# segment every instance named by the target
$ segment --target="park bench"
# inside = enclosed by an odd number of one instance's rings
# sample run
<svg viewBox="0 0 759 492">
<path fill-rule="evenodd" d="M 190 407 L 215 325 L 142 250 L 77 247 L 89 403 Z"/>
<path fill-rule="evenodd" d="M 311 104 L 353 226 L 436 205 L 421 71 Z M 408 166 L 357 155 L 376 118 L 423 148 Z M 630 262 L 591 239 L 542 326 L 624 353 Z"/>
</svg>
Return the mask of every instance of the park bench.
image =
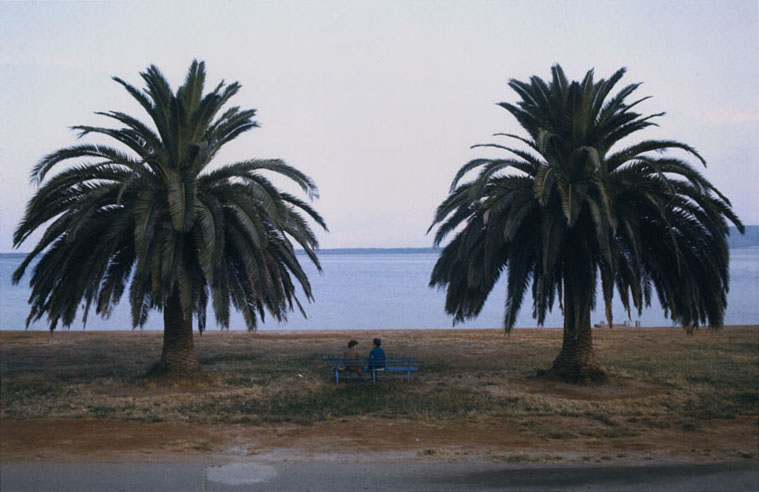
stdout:
<svg viewBox="0 0 759 492">
<path fill-rule="evenodd" d="M 346 369 L 348 367 L 361 367 L 362 372 L 371 373 L 373 385 L 376 381 L 377 373 L 395 373 L 406 374 L 408 382 L 410 381 L 411 373 L 418 371 L 419 362 L 418 358 L 409 356 L 401 358 L 385 358 L 384 367 L 374 367 L 374 362 L 367 358 L 355 359 L 348 359 L 335 355 L 330 361 L 331 365 L 335 372 L 336 384 L 339 384 L 340 376 L 340 372 L 353 372 Z"/>
</svg>

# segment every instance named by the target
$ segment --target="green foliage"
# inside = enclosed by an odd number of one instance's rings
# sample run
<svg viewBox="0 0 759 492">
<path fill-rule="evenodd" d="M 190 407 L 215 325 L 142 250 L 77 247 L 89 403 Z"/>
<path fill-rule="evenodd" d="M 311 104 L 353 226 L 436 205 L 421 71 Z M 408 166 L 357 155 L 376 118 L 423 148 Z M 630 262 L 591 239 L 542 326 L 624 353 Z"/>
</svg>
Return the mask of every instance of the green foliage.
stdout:
<svg viewBox="0 0 759 492">
<path fill-rule="evenodd" d="M 178 292 L 186 319 L 197 317 L 200 331 L 205 329 L 207 304 L 210 298 L 218 323 L 228 328 L 230 305 L 241 311 L 249 329 L 254 330 L 267 311 L 278 320 L 286 319 L 288 312 L 301 305 L 295 294 L 296 281 L 309 301 L 312 297 L 311 286 L 294 252 L 293 241 L 301 246 L 318 268 L 319 263 L 314 251 L 319 245 L 307 219 L 326 229 L 325 221 L 306 201 L 277 189 L 266 176 L 268 172 L 294 181 L 311 200 L 319 195 L 312 179 L 280 160 L 251 159 L 210 169 L 220 148 L 255 126 L 255 111 L 225 106 L 241 85 L 221 83 L 204 95 L 205 64 L 194 60 L 181 87 L 174 93 L 157 67 L 151 66 L 141 75 L 147 87 L 142 92 L 118 77 L 113 78 L 140 104 L 150 118 L 150 125 L 118 111 L 96 113 L 120 124 L 121 128 L 76 126 L 80 137 L 96 135 L 116 145 L 80 144 L 50 153 L 35 166 L 30 177 L 40 186 L 14 236 L 14 246 L 19 247 L 35 230 L 46 227 L 43 237 L 14 274 L 13 281 L 18 283 L 34 258 L 40 258 L 31 275 L 31 310 L 27 323 L 48 315 L 52 331 L 59 322 L 68 327 L 83 304 L 85 323 L 92 304 L 99 315 L 107 316 L 127 291 L 135 327 L 144 324 L 151 309 L 163 309 L 166 298 Z M 51 177 L 52 169 L 64 162 L 74 163 Z"/>
<path fill-rule="evenodd" d="M 624 146 L 623 139 L 656 124 L 652 121 L 664 113 L 644 115 L 632 110 L 645 99 L 626 101 L 640 84 L 628 85 L 611 95 L 626 70 L 620 69 L 607 80 L 595 81 L 592 69 L 582 80 L 569 82 L 560 66 L 555 65 L 550 82 L 534 76 L 527 82 L 512 80 L 508 84 L 521 98 L 516 104 L 502 103 L 527 133 L 526 137 L 509 134 L 495 134 L 517 140 L 521 147 L 492 144 L 474 146 L 498 148 L 510 154 L 501 159 L 476 159 L 462 166 L 452 182 L 449 196 L 438 207 L 431 229 L 437 227 L 434 244 L 439 245 L 450 235 L 454 236 L 443 249 L 431 275 L 430 286 L 446 287 L 446 310 L 456 322 L 477 316 L 502 272 L 508 277 L 503 325 L 508 332 L 513 327 L 528 287 L 532 285 L 533 315 L 541 325 L 557 300 L 572 327 L 594 307 L 598 275 L 608 323 L 612 323 L 611 303 L 616 291 L 628 312 L 649 306 L 654 291 L 668 316 L 690 330 L 702 325 L 722 326 L 728 288 L 728 250 L 726 240 L 729 220 L 742 232 L 743 227 L 726 198 L 688 162 L 669 153 L 673 151 L 705 163 L 704 159 L 689 145 L 671 140 L 645 140 Z M 463 182 L 465 175 L 477 173 L 471 181 Z"/>
</svg>

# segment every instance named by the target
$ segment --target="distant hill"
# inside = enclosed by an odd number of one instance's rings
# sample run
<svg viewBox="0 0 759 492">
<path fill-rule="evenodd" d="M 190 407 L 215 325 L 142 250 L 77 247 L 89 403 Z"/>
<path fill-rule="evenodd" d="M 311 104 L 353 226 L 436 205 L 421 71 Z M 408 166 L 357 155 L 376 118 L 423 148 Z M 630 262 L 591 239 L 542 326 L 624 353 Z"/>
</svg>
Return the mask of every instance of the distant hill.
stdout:
<svg viewBox="0 0 759 492">
<path fill-rule="evenodd" d="M 440 253 L 442 248 L 336 248 L 332 249 L 321 249 L 317 251 L 319 255 L 371 254 L 413 254 Z M 728 245 L 729 249 L 754 248 L 759 248 L 759 226 L 755 225 L 745 226 L 745 232 L 742 236 L 735 227 L 731 226 L 729 230 Z M 303 253 L 301 249 L 297 253 Z"/>
<path fill-rule="evenodd" d="M 745 232 L 742 236 L 735 227 L 730 227 L 730 235 L 728 238 L 728 242 L 729 248 L 748 248 L 759 247 L 759 226 L 755 225 L 748 226 L 745 226 Z"/>
<path fill-rule="evenodd" d="M 318 255 L 347 254 L 414 254 L 439 253 L 442 248 L 336 248 L 332 249 L 322 249 L 318 250 Z M 728 238 L 728 244 L 730 249 L 750 248 L 759 248 L 759 225 L 745 226 L 745 234 L 741 235 L 734 226 L 730 226 L 730 234 Z M 3 257 L 8 258 L 15 257 L 19 259 L 25 257 L 27 253 L 11 252 L 13 253 L 0 253 Z M 296 250 L 298 254 L 305 254 L 301 249 Z"/>
<path fill-rule="evenodd" d="M 317 253 L 321 255 L 338 254 L 405 254 L 412 253 L 416 254 L 425 253 L 436 253 L 440 252 L 440 248 L 337 248 L 333 249 L 320 249 Z M 299 254 L 303 250 L 298 250 Z"/>
</svg>

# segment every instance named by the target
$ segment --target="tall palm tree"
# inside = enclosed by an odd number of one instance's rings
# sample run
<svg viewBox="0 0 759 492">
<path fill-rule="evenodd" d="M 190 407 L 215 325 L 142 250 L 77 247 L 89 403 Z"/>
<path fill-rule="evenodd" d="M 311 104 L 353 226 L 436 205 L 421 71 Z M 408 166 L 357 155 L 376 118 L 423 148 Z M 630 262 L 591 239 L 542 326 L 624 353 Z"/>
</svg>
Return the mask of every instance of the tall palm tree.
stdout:
<svg viewBox="0 0 759 492">
<path fill-rule="evenodd" d="M 108 317 L 128 286 L 133 327 L 144 325 L 151 310 L 163 311 L 164 337 L 159 371 L 179 376 L 196 373 L 199 369 L 193 342 L 193 318 L 197 318 L 199 331 L 206 329 L 206 307 L 210 298 L 217 322 L 223 327 L 229 327 L 230 304 L 242 312 L 248 329 L 254 330 L 267 311 L 279 321 L 295 306 L 304 311 L 296 295 L 295 280 L 309 301 L 313 298 L 310 284 L 297 258 L 292 241 L 300 245 L 313 263 L 320 269 L 315 250 L 318 244 L 307 217 L 326 230 L 325 221 L 306 201 L 277 189 L 264 174 L 273 173 L 294 181 L 311 200 L 319 197 L 312 179 L 280 160 L 247 160 L 210 169 L 220 148 L 255 126 L 255 111 L 224 106 L 240 90 L 240 83 L 220 84 L 204 95 L 205 63 L 193 61 L 182 86 L 174 94 L 165 78 L 154 65 L 141 74 L 146 86 L 142 92 L 118 77 L 113 77 L 148 113 L 152 126 L 124 113 L 113 111 L 96 113 L 116 121 L 122 128 L 76 126 L 80 137 L 96 133 L 118 145 L 79 144 L 48 154 L 34 167 L 30 177 L 39 187 L 14 235 L 14 247 L 18 247 L 38 228 L 47 227 L 40 241 L 15 272 L 12 281 L 18 282 L 34 258 L 40 257 L 31 276 L 31 310 L 26 324 L 47 315 L 51 332 L 59 322 L 69 327 L 82 303 L 84 323 L 93 304 L 96 313 Z M 65 162 L 74 163 L 51 177 L 47 176 L 55 166 Z"/>
<path fill-rule="evenodd" d="M 514 116 L 528 135 L 496 134 L 519 141 L 518 147 L 496 144 L 475 145 L 500 149 L 509 155 L 499 159 L 476 159 L 459 168 L 447 197 L 438 208 L 430 231 L 437 226 L 434 242 L 438 246 L 449 234 L 454 237 L 443 249 L 431 275 L 430 285 L 447 288 L 445 309 L 458 322 L 478 315 L 501 273 L 506 271 L 507 283 L 503 326 L 508 333 L 513 327 L 526 292 L 531 285 L 534 316 L 540 326 L 557 300 L 564 314 L 563 346 L 549 373 L 569 381 L 604 380 L 606 376 L 596 360 L 592 344 L 590 315 L 595 303 L 598 277 L 608 324 L 612 326 L 612 304 L 615 288 L 629 316 L 632 305 L 639 312 L 650 303 L 654 290 L 667 315 L 690 331 L 703 324 L 716 328 L 722 326 L 728 288 L 727 219 L 743 231 L 742 224 L 731 209 L 730 201 L 683 158 L 664 154 L 671 151 L 706 162 L 691 146 L 672 140 L 643 140 L 624 147 L 619 141 L 650 126 L 662 113 L 641 116 L 632 109 L 646 98 L 626 102 L 640 84 L 629 85 L 610 95 L 626 70 L 621 68 L 608 79 L 594 82 L 592 69 L 581 82 L 569 82 L 560 66 L 555 65 L 550 82 L 533 75 L 529 82 L 510 80 L 509 85 L 521 99 L 517 104 L 499 103 Z M 463 183 L 464 175 L 477 171 L 472 180 Z"/>
</svg>

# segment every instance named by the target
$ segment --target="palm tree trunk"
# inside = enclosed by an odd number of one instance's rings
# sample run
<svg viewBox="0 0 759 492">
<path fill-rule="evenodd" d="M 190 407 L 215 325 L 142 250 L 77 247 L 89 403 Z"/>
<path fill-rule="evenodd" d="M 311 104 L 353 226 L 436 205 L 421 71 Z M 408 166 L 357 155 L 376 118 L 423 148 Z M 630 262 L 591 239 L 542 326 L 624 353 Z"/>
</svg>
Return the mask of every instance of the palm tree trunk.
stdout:
<svg viewBox="0 0 759 492">
<path fill-rule="evenodd" d="M 167 298 L 163 311 L 164 323 L 163 349 L 160 362 L 154 372 L 173 377 L 182 378 L 196 376 L 201 372 L 194 346 L 192 322 L 192 317 L 186 318 L 181 305 L 179 294 L 175 291 L 172 295 Z"/>
<path fill-rule="evenodd" d="M 548 371 L 549 375 L 571 383 L 605 382 L 608 376 L 601 368 L 595 356 L 593 348 L 590 317 L 591 309 L 590 298 L 586 299 L 581 295 L 574 295 L 573 289 L 566 283 L 565 288 L 563 344 L 561 351 L 554 361 L 552 368 Z"/>
</svg>

